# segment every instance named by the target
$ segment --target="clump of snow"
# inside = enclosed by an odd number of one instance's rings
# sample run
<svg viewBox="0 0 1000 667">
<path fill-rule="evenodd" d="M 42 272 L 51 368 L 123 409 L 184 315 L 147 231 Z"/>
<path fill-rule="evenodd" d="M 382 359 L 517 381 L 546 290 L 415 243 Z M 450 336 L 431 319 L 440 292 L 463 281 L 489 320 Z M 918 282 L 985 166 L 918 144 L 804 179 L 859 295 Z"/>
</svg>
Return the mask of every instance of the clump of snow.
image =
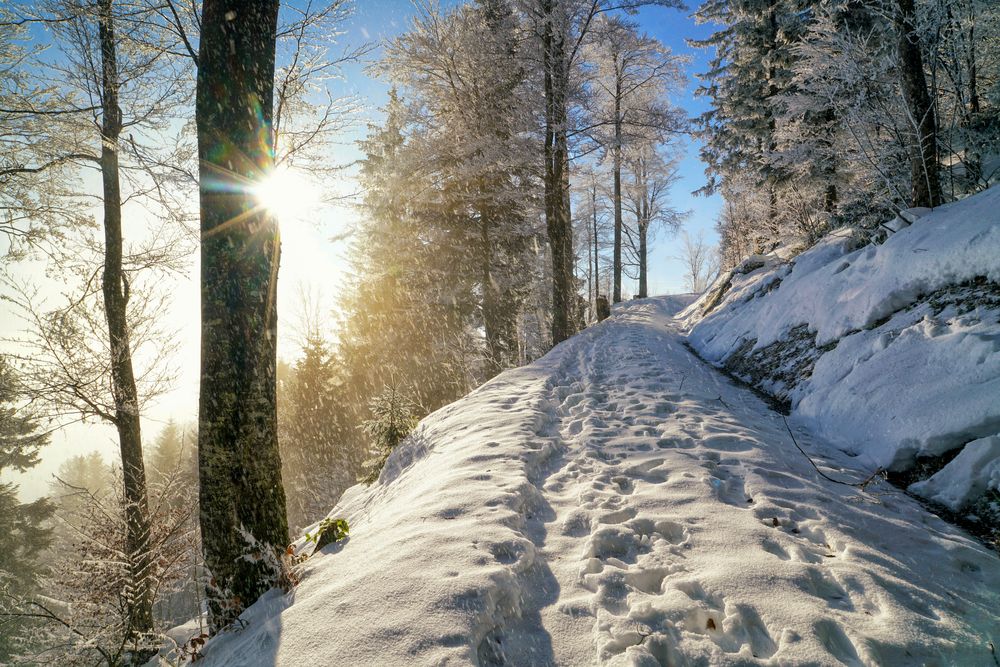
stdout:
<svg viewBox="0 0 1000 667">
<path fill-rule="evenodd" d="M 733 273 L 730 288 L 707 315 L 702 303 L 694 303 L 683 315 L 689 328 L 689 342 L 704 358 L 725 366 L 749 345 L 754 351 L 793 338 L 792 331 L 806 330 L 815 334 L 814 347 L 819 353 L 810 374 L 788 393 L 795 414 L 807 420 L 814 432 L 858 456 L 861 464 L 903 470 L 921 456 L 937 456 L 971 441 L 1000 432 L 1000 268 L 1000 186 L 934 210 L 909 210 L 905 220 L 913 223 L 892 234 L 883 244 L 854 249 L 848 232 L 835 233 L 788 264 L 772 264 L 746 274 Z M 940 476 L 955 486 L 945 495 L 939 483 L 913 487 L 916 492 L 937 498 L 946 496 L 969 501 L 986 488 L 957 471 Z"/>
<path fill-rule="evenodd" d="M 821 479 L 789 439 L 783 421 L 749 390 L 735 385 L 687 351 L 674 314 L 682 299 L 647 299 L 624 305 L 608 320 L 563 343 L 531 366 L 505 372 L 473 393 L 427 417 L 391 456 L 377 484 L 350 489 L 329 516 L 349 519 L 351 537 L 312 556 L 302 565 L 301 583 L 287 595 L 274 591 L 245 612 L 242 628 L 224 632 L 206 645 L 203 665 L 461 665 L 908 664 L 990 664 L 989 642 L 1000 643 L 1000 559 L 890 486 L 866 493 Z M 865 475 L 846 454 L 801 431 L 796 437 L 827 475 L 854 481 Z"/>
<path fill-rule="evenodd" d="M 990 488 L 996 489 L 1000 488 L 1000 436 L 992 436 L 968 443 L 954 460 L 947 466 L 928 479 L 911 485 L 912 491 L 957 511 Z"/>
</svg>

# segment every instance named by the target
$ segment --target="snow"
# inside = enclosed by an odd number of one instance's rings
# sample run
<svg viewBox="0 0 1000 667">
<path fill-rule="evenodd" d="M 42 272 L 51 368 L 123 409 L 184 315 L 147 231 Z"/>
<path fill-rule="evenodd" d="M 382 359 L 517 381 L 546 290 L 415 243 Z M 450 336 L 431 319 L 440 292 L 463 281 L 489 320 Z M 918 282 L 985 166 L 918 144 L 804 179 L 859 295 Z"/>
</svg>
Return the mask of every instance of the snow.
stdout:
<svg viewBox="0 0 1000 667">
<path fill-rule="evenodd" d="M 725 364 L 740 346 L 750 341 L 755 351 L 789 338 L 792 330 L 802 326 L 815 335 L 815 346 L 836 346 L 822 351 L 810 376 L 792 389 L 777 381 L 761 381 L 761 389 L 788 397 L 795 413 L 818 435 L 859 457 L 859 465 L 903 469 L 920 456 L 937 456 L 971 441 L 1000 432 L 1000 299 L 983 303 L 982 292 L 960 284 L 985 279 L 996 289 L 1000 276 L 1000 186 L 932 211 L 911 209 L 906 216 L 914 223 L 889 236 L 885 243 L 852 250 L 849 233 L 835 233 L 789 263 L 772 261 L 756 271 L 732 276 L 731 286 L 716 308 L 703 317 L 705 299 L 684 312 L 692 346 L 711 363 Z M 981 493 L 986 487 L 957 472 L 944 474 L 935 484 L 913 487 L 927 497 L 973 499 L 973 485 Z M 939 484 L 945 478 L 958 486 L 945 493 Z M 927 298 L 950 288 L 954 291 L 949 298 Z"/>
<path fill-rule="evenodd" d="M 301 566 L 300 583 L 286 594 L 274 590 L 244 613 L 242 628 L 223 632 L 206 646 L 203 665 L 512 665 L 991 664 L 988 642 L 1000 643 L 1000 563 L 996 555 L 890 486 L 861 490 L 825 481 L 793 446 L 782 420 L 753 393 L 729 380 L 688 352 L 676 313 L 688 300 L 668 297 L 629 302 L 604 322 L 561 344 L 533 365 L 507 371 L 466 397 L 425 418 L 412 436 L 394 452 L 376 485 L 351 488 L 329 516 L 349 519 L 351 537 L 312 556 Z M 855 481 L 868 475 L 849 456 L 809 434 L 793 419 L 796 438 L 827 475 Z"/>
<path fill-rule="evenodd" d="M 980 495 L 988 488 L 1000 488 L 1000 436 L 992 436 L 968 443 L 959 454 L 950 464 L 928 479 L 911 485 L 911 490 L 956 511 L 960 510 L 971 499 Z"/>
<path fill-rule="evenodd" d="M 882 245 L 871 245 L 849 252 L 849 237 L 844 233 L 833 234 L 797 258 L 778 289 L 780 297 L 766 300 L 739 315 L 744 331 L 756 332 L 758 348 L 774 342 L 796 324 L 807 323 L 817 334 L 817 344 L 824 345 L 870 325 L 917 300 L 919 296 L 978 277 L 1000 283 L 1000 186 L 966 199 L 940 207 L 892 236 Z M 746 289 L 771 275 L 766 269 L 741 277 L 733 282 Z M 726 343 L 721 340 L 710 343 L 709 350 L 716 352 Z M 731 343 L 739 334 L 732 333 L 724 338 Z"/>
</svg>

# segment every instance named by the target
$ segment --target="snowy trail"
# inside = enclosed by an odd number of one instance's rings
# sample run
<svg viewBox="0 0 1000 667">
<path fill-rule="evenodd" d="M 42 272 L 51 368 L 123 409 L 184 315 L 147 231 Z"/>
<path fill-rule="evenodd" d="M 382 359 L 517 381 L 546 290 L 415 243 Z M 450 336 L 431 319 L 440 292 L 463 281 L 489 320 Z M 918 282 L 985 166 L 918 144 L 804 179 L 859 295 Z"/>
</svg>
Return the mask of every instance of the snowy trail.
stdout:
<svg viewBox="0 0 1000 667">
<path fill-rule="evenodd" d="M 211 642 L 206 664 L 331 664 L 628 665 L 789 664 L 994 665 L 988 642 L 1000 645 L 1000 559 L 896 490 L 882 485 L 872 495 L 822 480 L 792 444 L 780 416 L 747 389 L 735 385 L 687 351 L 672 315 L 683 304 L 669 297 L 629 303 L 607 321 L 562 344 L 537 364 L 508 372 L 424 421 L 411 442 L 393 455 L 380 482 L 366 491 L 357 486 L 331 514 L 351 519 L 351 541 L 308 560 L 301 584 L 288 596 L 273 595 L 250 610 L 246 629 Z M 800 433 L 796 437 L 829 476 L 860 480 L 869 472 L 851 469 L 851 458 Z"/>
</svg>

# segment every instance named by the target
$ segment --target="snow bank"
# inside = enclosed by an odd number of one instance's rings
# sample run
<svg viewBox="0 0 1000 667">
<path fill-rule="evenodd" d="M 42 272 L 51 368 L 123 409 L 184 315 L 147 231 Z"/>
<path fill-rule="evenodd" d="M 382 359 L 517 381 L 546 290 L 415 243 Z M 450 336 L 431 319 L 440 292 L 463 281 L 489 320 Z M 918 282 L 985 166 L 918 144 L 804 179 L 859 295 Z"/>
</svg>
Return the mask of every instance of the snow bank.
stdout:
<svg viewBox="0 0 1000 667">
<path fill-rule="evenodd" d="M 931 499 L 956 511 L 967 505 L 969 501 L 983 494 L 987 488 L 1000 488 L 1000 436 L 991 436 L 967 444 L 956 458 L 947 466 L 928 479 L 912 485 L 914 492 Z"/>
<path fill-rule="evenodd" d="M 223 633 L 207 645 L 202 665 L 512 665 L 990 664 L 988 642 L 1000 643 L 1000 559 L 891 487 L 872 494 L 822 480 L 794 448 L 781 420 L 750 391 L 736 386 L 687 351 L 672 315 L 683 299 L 633 301 L 528 367 L 507 371 L 465 398 L 429 416 L 394 454 L 376 485 L 351 489 L 330 515 L 350 520 L 350 538 L 310 557 L 302 566 L 301 583 L 288 594 L 273 591 L 245 612 L 243 628 Z M 849 457 L 801 432 L 800 441 L 829 475 L 858 479 Z"/>
<path fill-rule="evenodd" d="M 835 233 L 789 263 L 773 263 L 745 274 L 734 274 L 720 299 L 725 280 L 683 314 L 688 324 L 690 343 L 706 360 L 729 367 L 770 393 L 789 400 L 796 414 L 807 419 L 815 432 L 860 457 L 861 464 L 906 469 L 919 456 L 937 456 L 971 441 L 1000 432 L 1000 186 L 966 199 L 910 218 L 916 221 L 888 237 L 884 244 L 853 249 L 848 233 Z M 944 472 L 935 483 L 912 488 L 927 497 L 969 500 L 986 488 L 967 475 Z M 945 478 L 952 486 L 948 493 L 941 489 Z M 709 298 L 717 302 L 706 315 Z"/>
</svg>

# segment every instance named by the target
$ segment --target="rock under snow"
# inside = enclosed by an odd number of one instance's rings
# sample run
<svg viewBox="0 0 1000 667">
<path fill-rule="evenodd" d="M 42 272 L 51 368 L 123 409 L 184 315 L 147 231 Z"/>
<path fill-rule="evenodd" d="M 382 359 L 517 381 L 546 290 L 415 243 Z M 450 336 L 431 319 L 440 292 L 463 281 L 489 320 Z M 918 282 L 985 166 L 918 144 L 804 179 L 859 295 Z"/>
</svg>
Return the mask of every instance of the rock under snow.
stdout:
<svg viewBox="0 0 1000 667">
<path fill-rule="evenodd" d="M 708 295 L 685 312 L 691 344 L 704 358 L 731 369 L 768 392 L 790 401 L 795 414 L 807 421 L 814 432 L 857 456 L 860 464 L 906 470 L 918 457 L 938 456 L 974 440 L 1000 433 L 1000 186 L 934 210 L 909 211 L 913 223 L 890 236 L 884 244 L 852 249 L 849 233 L 834 233 L 787 264 L 765 267 L 745 275 L 733 274 L 725 294 Z M 928 497 L 971 500 L 986 488 L 957 471 L 944 473 L 936 483 L 912 487 Z M 956 486 L 945 493 L 941 486 L 943 479 Z M 710 310 L 701 306 L 710 300 L 715 304 Z M 951 465 L 962 466 L 964 459 L 958 458 Z"/>
</svg>

